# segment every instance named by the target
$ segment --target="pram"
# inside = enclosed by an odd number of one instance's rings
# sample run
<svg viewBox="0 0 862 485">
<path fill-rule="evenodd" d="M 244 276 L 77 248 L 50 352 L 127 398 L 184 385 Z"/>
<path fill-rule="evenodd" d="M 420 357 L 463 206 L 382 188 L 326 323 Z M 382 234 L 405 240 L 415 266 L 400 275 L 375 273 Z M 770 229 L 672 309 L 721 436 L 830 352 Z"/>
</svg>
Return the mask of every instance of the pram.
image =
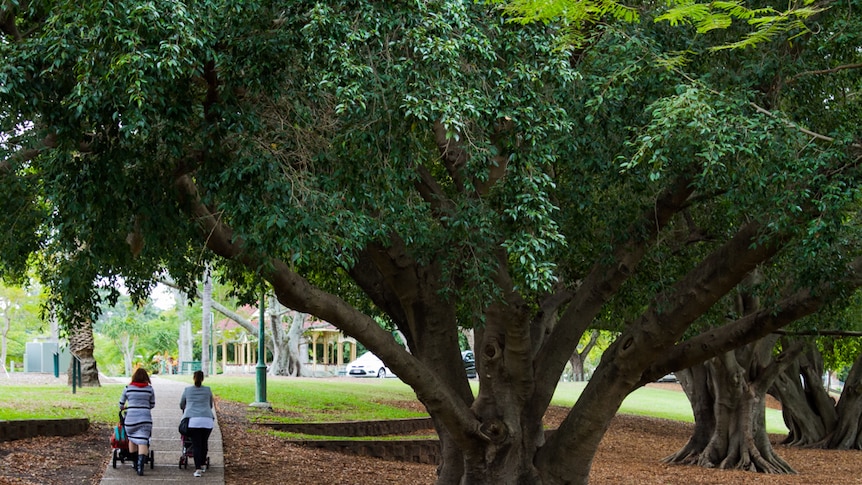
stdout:
<svg viewBox="0 0 862 485">
<path fill-rule="evenodd" d="M 110 441 L 112 449 L 112 464 L 113 468 L 117 468 L 117 462 L 119 461 L 124 464 L 127 459 L 131 460 L 133 456 L 129 451 L 129 442 L 124 423 L 125 415 L 124 410 L 119 411 L 119 419 L 118 423 L 114 428 Z M 151 470 L 154 467 L 154 452 L 150 449 L 148 458 Z"/>
<path fill-rule="evenodd" d="M 190 437 L 186 435 L 181 434 L 182 448 L 182 452 L 179 461 L 179 468 L 181 469 L 185 468 L 186 470 L 188 467 L 189 458 L 194 459 L 194 451 L 192 441 Z M 210 467 L 210 459 L 207 455 L 205 464 L 208 470 Z"/>
</svg>

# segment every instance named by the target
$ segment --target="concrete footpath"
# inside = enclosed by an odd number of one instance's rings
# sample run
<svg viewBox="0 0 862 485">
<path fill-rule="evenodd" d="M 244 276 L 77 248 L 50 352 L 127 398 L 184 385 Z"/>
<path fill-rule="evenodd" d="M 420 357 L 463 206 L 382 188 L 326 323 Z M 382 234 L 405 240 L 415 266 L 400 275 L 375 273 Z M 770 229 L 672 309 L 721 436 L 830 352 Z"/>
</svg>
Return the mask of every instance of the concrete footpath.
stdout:
<svg viewBox="0 0 862 485">
<path fill-rule="evenodd" d="M 210 465 L 201 478 L 193 477 L 194 463 L 192 456 L 188 458 L 188 468 L 178 468 L 182 454 L 182 441 L 177 429 L 182 415 L 179 404 L 184 388 L 192 384 L 191 376 L 182 376 L 188 378 L 188 383 L 161 378 L 157 375 L 150 378 L 155 392 L 156 405 L 152 412 L 154 424 L 150 448 L 154 453 L 154 465 L 152 469 L 147 462 L 143 476 L 138 476 L 129 460 L 124 463 L 118 462 L 113 468 L 113 459 L 109 463 L 101 481 L 101 485 L 129 485 L 149 483 L 194 483 L 220 485 L 224 485 L 224 459 L 221 432 L 217 421 L 208 442 Z"/>
</svg>

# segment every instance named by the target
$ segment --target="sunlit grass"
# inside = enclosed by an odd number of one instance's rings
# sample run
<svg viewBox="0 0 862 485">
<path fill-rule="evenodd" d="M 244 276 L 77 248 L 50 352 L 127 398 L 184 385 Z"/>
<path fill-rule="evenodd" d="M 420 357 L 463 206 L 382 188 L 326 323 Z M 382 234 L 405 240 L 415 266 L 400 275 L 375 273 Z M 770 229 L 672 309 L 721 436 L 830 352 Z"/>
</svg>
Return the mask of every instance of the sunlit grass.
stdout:
<svg viewBox="0 0 862 485">
<path fill-rule="evenodd" d="M 291 440 L 324 441 L 330 440 L 349 441 L 394 441 L 417 440 L 437 440 L 438 436 L 434 434 L 389 435 L 381 436 L 362 436 L 358 437 L 354 436 L 350 437 L 314 435 L 308 434 L 277 431 L 269 431 L 272 435 Z"/>
<path fill-rule="evenodd" d="M 71 387 L 51 385 L 5 385 L 0 388 L 0 420 L 71 418 L 89 418 L 92 423 L 117 423 L 119 410 L 118 403 L 124 384 L 104 384 L 100 387 L 92 388 L 77 388 L 73 395 Z"/>
<path fill-rule="evenodd" d="M 643 387 L 635 391 L 626 397 L 618 412 L 624 414 L 640 415 L 686 422 L 694 422 L 692 410 L 685 393 L 678 391 L 648 387 Z M 572 383 L 560 383 L 556 390 L 552 404 L 564 406 L 572 406 L 586 386 L 586 382 L 576 382 Z M 766 409 L 766 427 L 768 433 L 783 434 L 788 433 L 780 410 Z"/>
<path fill-rule="evenodd" d="M 423 412 L 412 411 L 395 405 L 396 401 L 415 401 L 416 397 L 411 388 L 397 379 L 300 379 L 267 377 L 267 402 L 287 416 L 278 418 L 270 414 L 259 414 L 252 419 L 287 422 L 324 422 L 396 419 L 426 416 Z M 70 387 L 50 385 L 5 385 L 0 388 L 0 420 L 62 418 L 89 418 L 92 422 L 114 424 L 117 420 L 117 404 L 124 384 L 104 384 L 98 388 L 78 388 L 74 395 Z M 647 387 L 639 389 L 625 399 L 619 412 L 689 422 L 693 422 L 693 415 L 685 394 L 681 392 Z M 211 386 L 215 394 L 221 399 L 250 404 L 256 400 L 256 379 L 252 376 L 219 376 L 207 377 L 205 384 Z M 572 406 L 585 387 L 585 383 L 560 383 L 551 404 L 568 407 Z M 767 432 L 781 434 L 788 433 L 779 410 L 766 409 Z M 190 376 L 170 376 L 178 381 L 189 382 Z M 478 385 L 474 379 L 474 393 Z"/>
<path fill-rule="evenodd" d="M 416 401 L 415 394 L 410 387 L 397 379 L 304 379 L 268 377 L 266 385 L 266 401 L 276 410 L 290 413 L 287 417 L 264 414 L 259 415 L 254 419 L 284 422 L 323 422 L 396 419 L 426 416 L 425 412 L 417 412 L 394 405 L 394 401 Z M 222 399 L 243 403 L 256 402 L 256 381 L 253 377 L 215 376 L 207 378 L 205 384 L 211 387 L 215 395 Z"/>
</svg>

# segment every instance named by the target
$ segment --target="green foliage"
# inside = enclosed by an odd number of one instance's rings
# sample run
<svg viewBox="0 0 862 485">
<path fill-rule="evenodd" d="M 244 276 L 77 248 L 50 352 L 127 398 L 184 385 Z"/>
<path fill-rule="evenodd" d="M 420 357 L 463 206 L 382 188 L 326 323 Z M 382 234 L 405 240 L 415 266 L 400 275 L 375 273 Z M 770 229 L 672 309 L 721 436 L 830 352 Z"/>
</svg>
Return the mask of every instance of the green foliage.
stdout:
<svg viewBox="0 0 862 485">
<path fill-rule="evenodd" d="M 515 22 L 526 24 L 534 22 L 551 23 L 561 23 L 565 32 L 564 39 L 573 45 L 580 46 L 590 37 L 589 29 L 596 24 L 609 19 L 627 22 L 636 22 L 640 20 L 640 15 L 637 8 L 629 6 L 610 0 L 547 1 L 537 0 L 491 0 L 491 4 L 502 4 L 503 12 Z"/>
<path fill-rule="evenodd" d="M 100 320 L 94 325 L 97 335 L 110 339 L 110 349 L 100 349 L 97 358 L 104 370 L 113 369 L 111 375 L 124 374 L 122 362 L 127 359 L 130 364 L 142 365 L 153 371 L 153 358 L 158 354 L 166 354 L 177 355 L 177 339 L 179 332 L 179 321 L 175 312 L 158 311 L 150 301 L 140 307 L 133 303 L 130 298 L 125 296 L 120 298 L 118 304 L 104 309 Z M 97 345 L 97 349 L 104 346 Z"/>
<path fill-rule="evenodd" d="M 862 343 L 858 337 L 846 338 L 836 338 L 822 337 L 817 340 L 818 348 L 823 356 L 824 366 L 827 370 L 836 371 L 840 380 L 845 381 L 850 368 L 862 352 Z"/>
<path fill-rule="evenodd" d="M 261 294 L 261 274 L 280 262 L 315 285 L 334 294 L 314 310 L 333 311 L 343 326 L 362 330 L 345 301 L 372 317 L 390 310 L 383 322 L 409 332 L 409 325 L 428 325 L 416 354 L 441 367 L 437 345 L 456 345 L 456 326 L 480 324 L 490 303 L 503 296 L 537 313 L 507 324 L 506 339 L 524 335 L 549 293 L 564 289 L 603 306 L 569 325 L 618 330 L 641 317 L 648 308 L 666 309 L 669 294 L 699 296 L 710 281 L 684 289 L 677 286 L 745 225 L 756 221 L 763 229 L 755 245 L 777 240 L 783 251 L 762 265 L 763 282 L 749 289 L 768 305 L 795 289 L 844 278 L 848 260 L 859 255 L 859 75 L 860 20 L 854 9 L 825 9 L 816 15 L 825 28 L 786 41 L 794 21 L 777 22 L 782 13 L 747 4 L 639 6 L 637 15 L 652 19 L 672 11 L 674 22 L 636 22 L 635 12 L 611 3 L 552 3 L 547 23 L 512 23 L 486 4 L 442 0 L 414 3 L 350 1 L 314 2 L 210 2 L 195 9 L 156 3 L 155 10 L 126 1 L 111 5 L 59 3 L 52 12 L 16 12 L 21 25 L 40 23 L 25 39 L 0 42 L 0 94 L 4 134 L 23 148 L 48 149 L 13 167 L 3 184 L 30 177 L 33 182 L 9 189 L 45 204 L 44 219 L 15 229 L 10 219 L 0 219 L 7 234 L 28 230 L 39 243 L 40 268 L 63 320 L 73 325 L 121 298 L 115 285 L 122 277 L 137 301 L 151 289 L 154 276 L 169 272 L 185 290 L 193 290 L 204 267 L 212 263 L 246 302 Z M 733 292 L 701 316 L 692 332 L 721 324 L 738 314 Z M 657 220 L 665 193 L 692 189 L 670 220 Z M 200 231 L 208 216 L 185 204 L 195 195 L 231 233 Z M 759 38 L 757 49 L 716 49 L 744 39 L 750 28 L 784 31 Z M 403 322 L 426 305 L 445 305 L 451 319 Z M 566 28 L 586 28 L 588 35 L 576 48 L 565 42 Z M 348 281 L 365 270 L 366 263 L 390 281 Z M 223 235 L 237 246 L 223 249 L 231 261 L 210 260 Z M 506 341 L 507 347 L 536 348 L 540 342 Z M 394 290 L 426 291 L 418 302 Z M 569 338 L 550 343 L 565 352 L 576 342 Z M 619 290 L 604 274 L 627 279 Z M 486 392 L 509 393 L 508 382 Z M 374 294 L 368 287 L 393 289 L 390 294 Z M 196 194 L 177 190 L 192 181 Z M 654 331 L 645 340 L 667 338 Z"/>
<path fill-rule="evenodd" d="M 806 330 L 827 329 L 836 331 L 855 332 L 862 331 L 862 293 L 857 291 L 848 296 L 846 304 L 830 306 L 815 318 L 807 319 L 794 325 L 793 329 Z M 854 336 L 818 336 L 816 340 L 816 345 L 823 359 L 824 367 L 828 370 L 846 373 L 862 352 L 862 339 Z"/>
<path fill-rule="evenodd" d="M 802 3 L 796 2 L 783 12 L 770 7 L 752 8 L 740 1 L 718 1 L 707 3 L 697 3 L 691 0 L 673 2 L 666 12 L 656 17 L 655 22 L 667 21 L 672 27 L 681 24 L 693 24 L 699 34 L 705 34 L 716 29 L 727 29 L 736 21 L 744 21 L 754 29 L 737 41 L 712 47 L 711 50 L 737 49 L 759 45 L 789 34 L 788 40 L 810 33 L 810 29 L 805 22 L 824 10 L 822 7 L 813 6 L 813 0 L 806 0 Z"/>
<path fill-rule="evenodd" d="M 716 30 L 724 30 L 742 22 L 751 28 L 741 39 L 711 47 L 712 50 L 737 49 L 761 45 L 781 37 L 791 40 L 811 32 L 807 23 L 826 8 L 814 4 L 813 0 L 796 1 L 784 6 L 787 10 L 779 10 L 771 6 L 761 7 L 749 6 L 752 2 L 718 0 L 704 3 L 699 3 L 693 0 L 670 0 L 665 7 L 652 5 L 642 6 L 630 6 L 610 0 L 557 0 L 551 1 L 529 0 L 491 0 L 491 4 L 502 4 L 503 11 L 514 21 L 525 24 L 535 22 L 562 24 L 567 33 L 566 40 L 576 46 L 581 46 L 595 36 L 595 24 L 619 21 L 628 23 L 639 22 L 642 16 L 652 16 L 655 22 L 667 22 L 672 26 L 693 25 L 697 34 L 707 34 Z"/>
<path fill-rule="evenodd" d="M 5 328 L 5 324 L 9 325 L 6 337 L 6 362 L 0 362 L 8 371 L 13 360 L 20 369 L 24 359 L 26 343 L 31 342 L 37 337 L 44 337 L 48 335 L 46 324 L 41 319 L 41 305 L 44 297 L 41 293 L 41 287 L 32 281 L 30 287 L 24 288 L 0 284 L 0 334 Z"/>
<path fill-rule="evenodd" d="M 756 56 L 711 54 L 709 59 L 679 63 L 674 53 L 705 51 L 733 37 L 687 39 L 662 24 L 594 24 L 595 41 L 586 53 L 560 47 L 557 25 L 512 25 L 497 17 L 497 11 L 478 4 L 435 2 L 415 6 L 340 3 L 298 4 L 282 10 L 266 3 L 214 3 L 199 11 L 173 5 L 120 4 L 59 5 L 55 17 L 21 43 L 3 43 L 4 67 L 0 68 L 7 109 L 4 132 L 20 125 L 17 148 L 33 145 L 50 126 L 58 148 L 16 168 L 8 183 L 41 180 L 20 190 L 50 206 L 50 215 L 24 227 L 43 247 L 42 275 L 65 322 L 117 300 L 116 286 L 120 273 L 136 299 L 152 290 L 152 276 L 168 269 L 183 288 L 191 288 L 210 256 L 194 247 L 196 228 L 170 190 L 176 173 L 192 172 L 204 199 L 241 238 L 248 251 L 280 257 L 322 286 L 347 295 L 362 308 L 372 307 L 342 274 L 368 244 L 387 244 L 395 233 L 419 262 L 438 261 L 443 271 L 440 285 L 461 308 L 466 322 L 497 295 L 491 276 L 498 267 L 497 248 L 503 247 L 517 288 L 538 295 L 565 279 L 572 281 L 616 239 L 662 185 L 689 170 L 697 170 L 701 192 L 724 192 L 725 221 L 758 207 L 808 207 L 819 193 L 783 189 L 820 168 L 796 163 L 805 141 L 775 118 L 757 113 L 748 103 L 759 101 L 755 87 L 772 78 L 782 61 L 756 63 Z M 428 127 L 435 120 L 468 160 L 461 171 L 451 176 Z M 221 270 L 246 301 L 254 299 L 258 283 L 245 263 L 227 262 Z M 442 213 L 415 192 L 418 166 L 436 177 L 446 209 Z M 580 9 L 584 15 L 626 16 L 607 3 L 564 8 L 554 2 L 550 17 Z M 734 18 L 759 19 L 763 11 L 725 1 L 712 8 Z M 504 163 L 507 174 L 481 199 L 468 195 L 487 181 L 490 168 Z M 682 3 L 676 19 L 708 19 L 713 11 Z M 818 103 L 787 98 L 787 110 L 796 119 L 829 119 L 791 110 Z M 209 99 L 206 82 L 218 75 L 218 99 Z M 821 153 L 820 166 L 832 164 L 838 149 Z M 834 186 L 834 199 L 843 200 L 852 193 Z M 810 227 L 812 245 L 825 227 Z M 511 124 L 511 130 L 498 130 L 502 119 Z M 775 227 L 794 225 L 791 215 Z M 129 244 L 140 238 L 140 253 Z M 731 226 L 709 228 L 725 234 Z M 535 4 L 521 5 L 539 15 Z M 37 20 L 21 12 L 22 22 Z M 92 292 L 93 284 L 109 292 Z"/>
</svg>

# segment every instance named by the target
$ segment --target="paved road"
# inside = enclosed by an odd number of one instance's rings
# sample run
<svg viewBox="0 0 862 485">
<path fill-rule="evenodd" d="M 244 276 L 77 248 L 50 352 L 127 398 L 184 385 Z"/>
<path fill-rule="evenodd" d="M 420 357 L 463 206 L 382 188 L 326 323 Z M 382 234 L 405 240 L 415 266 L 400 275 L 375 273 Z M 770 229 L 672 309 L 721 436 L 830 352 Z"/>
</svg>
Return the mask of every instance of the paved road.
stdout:
<svg viewBox="0 0 862 485">
<path fill-rule="evenodd" d="M 194 483 L 218 485 L 224 485 L 224 461 L 221 432 L 217 420 L 209 441 L 210 468 L 199 478 L 193 477 L 194 466 L 193 457 L 188 458 L 188 469 L 178 467 L 182 452 L 182 443 L 177 428 L 182 415 L 179 403 L 184 388 L 192 383 L 190 375 L 187 383 L 164 379 L 157 375 L 151 377 L 157 404 L 153 410 L 154 426 L 151 441 L 151 449 L 154 453 L 154 467 L 150 469 L 150 463 L 146 465 L 144 476 L 137 476 L 129 460 L 124 464 L 117 462 L 117 469 L 113 468 L 113 460 L 109 463 L 101 481 L 101 485 L 131 485 L 149 483 Z"/>
</svg>

